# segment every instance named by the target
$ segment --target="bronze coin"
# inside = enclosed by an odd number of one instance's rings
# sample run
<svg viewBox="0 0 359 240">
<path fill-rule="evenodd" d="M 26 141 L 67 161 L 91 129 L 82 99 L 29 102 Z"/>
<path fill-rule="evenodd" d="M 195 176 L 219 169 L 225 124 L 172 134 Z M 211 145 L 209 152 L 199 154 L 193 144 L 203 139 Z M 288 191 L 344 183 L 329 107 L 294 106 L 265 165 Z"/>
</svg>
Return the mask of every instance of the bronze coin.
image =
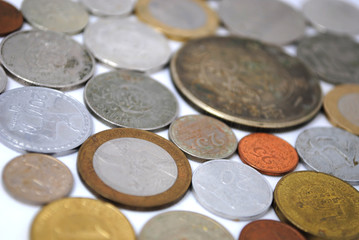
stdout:
<svg viewBox="0 0 359 240">
<path fill-rule="evenodd" d="M 12 5 L 5 1 L 0 1 L 0 36 L 3 36 L 8 34 L 18 29 L 22 26 L 23 22 L 23 17 L 20 11 L 18 10 Z"/>
<path fill-rule="evenodd" d="M 192 171 L 187 158 L 182 151 L 169 141 L 153 133 L 142 130 L 127 128 L 121 128 L 102 131 L 88 138 L 79 150 L 77 164 L 80 175 L 89 188 L 93 190 L 101 196 L 121 204 L 130 208 L 156 208 L 173 203 L 181 198 L 186 192 L 191 182 Z"/>
</svg>

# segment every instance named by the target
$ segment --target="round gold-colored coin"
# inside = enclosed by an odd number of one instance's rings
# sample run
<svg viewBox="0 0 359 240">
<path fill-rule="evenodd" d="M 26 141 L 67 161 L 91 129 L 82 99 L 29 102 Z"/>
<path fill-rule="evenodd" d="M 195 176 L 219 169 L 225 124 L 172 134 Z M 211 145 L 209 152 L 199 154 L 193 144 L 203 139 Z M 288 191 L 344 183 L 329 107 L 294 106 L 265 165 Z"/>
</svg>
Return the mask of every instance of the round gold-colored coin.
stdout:
<svg viewBox="0 0 359 240">
<path fill-rule="evenodd" d="M 135 234 L 131 225 L 125 216 L 113 205 L 98 200 L 82 198 L 66 198 L 64 199 L 58 200 L 44 207 L 36 216 L 32 224 L 30 238 L 32 240 L 38 240 L 77 239 L 110 239 L 135 240 Z"/>
<path fill-rule="evenodd" d="M 167 1 L 159 0 L 138 0 L 136 7 L 136 13 L 138 18 L 142 21 L 152 26 L 160 31 L 170 38 L 175 40 L 184 41 L 190 39 L 201 37 L 213 34 L 217 29 L 219 20 L 217 14 L 210 8 L 208 6 L 206 2 L 199 0 L 165 0 Z"/>
<path fill-rule="evenodd" d="M 281 221 L 288 221 L 296 227 L 308 235 L 308 239 L 353 240 L 359 239 L 359 192 L 353 187 L 347 183 L 337 178 L 330 175 L 318 172 L 308 171 L 300 171 L 287 174 L 278 182 L 274 191 L 274 203 L 276 212 Z"/>
<path fill-rule="evenodd" d="M 356 135 L 359 135 L 359 85 L 353 84 L 346 84 L 342 85 L 338 85 L 327 94 L 324 98 L 323 106 L 329 120 L 333 125 L 344 129 Z"/>
<path fill-rule="evenodd" d="M 90 137 L 81 147 L 78 154 L 78 170 L 83 180 L 89 187 L 100 195 L 106 198 L 131 208 L 155 208 L 170 204 L 180 199 L 185 193 L 190 186 L 192 173 L 188 160 L 182 151 L 169 141 L 153 133 L 142 130 L 127 128 L 118 128 L 100 132 Z"/>
</svg>

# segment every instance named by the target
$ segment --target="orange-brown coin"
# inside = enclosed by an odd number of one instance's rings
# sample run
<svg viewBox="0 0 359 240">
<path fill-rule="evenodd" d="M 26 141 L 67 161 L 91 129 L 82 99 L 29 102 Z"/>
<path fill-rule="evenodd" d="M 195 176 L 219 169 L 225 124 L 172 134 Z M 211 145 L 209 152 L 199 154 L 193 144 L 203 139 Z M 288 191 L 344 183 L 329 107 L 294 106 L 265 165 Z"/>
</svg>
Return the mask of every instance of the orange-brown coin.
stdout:
<svg viewBox="0 0 359 240">
<path fill-rule="evenodd" d="M 3 36 L 8 34 L 18 29 L 22 26 L 23 22 L 23 17 L 20 11 L 17 9 L 12 5 L 4 1 L 0 1 L 0 36 Z"/>
<path fill-rule="evenodd" d="M 260 172 L 267 175 L 281 175 L 294 170 L 298 163 L 299 159 L 298 155 L 295 149 L 289 143 L 282 139 L 273 135 L 265 133 L 254 133 L 249 135 L 248 135 L 241 139 L 238 145 L 238 152 L 240 157 L 243 162 L 251 166 L 256 169 Z"/>
</svg>

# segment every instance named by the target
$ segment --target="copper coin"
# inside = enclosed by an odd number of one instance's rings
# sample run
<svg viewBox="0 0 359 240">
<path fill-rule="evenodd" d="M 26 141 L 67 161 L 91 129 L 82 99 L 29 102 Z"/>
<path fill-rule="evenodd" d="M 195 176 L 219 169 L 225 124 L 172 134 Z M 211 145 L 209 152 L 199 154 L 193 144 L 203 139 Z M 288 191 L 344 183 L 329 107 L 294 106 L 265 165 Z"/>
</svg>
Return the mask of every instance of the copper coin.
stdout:
<svg viewBox="0 0 359 240">
<path fill-rule="evenodd" d="M 241 139 L 238 145 L 238 152 L 240 157 L 243 162 L 251 166 L 259 171 L 264 174 L 269 175 L 281 175 L 294 170 L 298 163 L 299 159 L 298 155 L 295 149 L 289 143 L 282 139 L 273 135 L 265 133 L 254 133 L 249 135 L 248 135 Z"/>
<path fill-rule="evenodd" d="M 270 220 L 257 220 L 248 224 L 243 228 L 241 232 L 238 240 L 274 240 L 272 239 L 279 240 L 304 240 L 306 239 L 299 231 L 287 224 L 278 221 Z"/>
<path fill-rule="evenodd" d="M 127 128 L 118 128 L 100 132 L 90 137 L 81 147 L 78 154 L 78 170 L 82 178 L 89 188 L 106 198 L 131 208 L 155 208 L 170 204 L 180 199 L 185 193 L 190 186 L 192 173 L 188 160 L 182 151 L 169 141 L 153 133 L 142 130 Z"/>
<path fill-rule="evenodd" d="M 22 26 L 23 22 L 23 17 L 21 13 L 17 8 L 5 1 L 0 1 L 0 36 L 6 35 L 18 29 Z"/>
</svg>

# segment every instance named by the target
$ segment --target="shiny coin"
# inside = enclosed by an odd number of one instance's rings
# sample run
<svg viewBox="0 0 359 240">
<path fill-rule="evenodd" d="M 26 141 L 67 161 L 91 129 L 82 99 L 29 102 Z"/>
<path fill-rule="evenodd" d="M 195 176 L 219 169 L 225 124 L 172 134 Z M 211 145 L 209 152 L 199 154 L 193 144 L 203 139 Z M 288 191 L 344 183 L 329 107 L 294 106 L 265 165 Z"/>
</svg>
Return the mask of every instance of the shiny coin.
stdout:
<svg viewBox="0 0 359 240">
<path fill-rule="evenodd" d="M 125 18 L 108 18 L 106 19 L 100 19 L 96 22 L 89 25 L 84 32 L 84 44 L 90 49 L 97 59 L 113 67 L 141 71 L 147 71 L 157 69 L 166 64 L 169 60 L 171 53 L 167 39 L 161 34 L 142 23 Z"/>
<path fill-rule="evenodd" d="M 15 150 L 46 153 L 58 153 L 68 151 L 77 147 L 83 143 L 91 134 L 92 130 L 92 123 L 90 114 L 81 103 L 59 91 L 47 88 L 37 87 L 23 87 L 10 90 L 0 95 L 0 140 L 6 145 L 15 149 Z"/>
<path fill-rule="evenodd" d="M 0 1 L 0 36 L 6 35 L 18 29 L 22 26 L 23 22 L 23 17 L 20 11 L 14 7 L 14 6 L 9 3 L 5 1 Z"/>
<path fill-rule="evenodd" d="M 45 239 L 49 240 L 64 239 L 110 239 L 135 240 L 135 233 L 130 223 L 124 215 L 113 205 L 98 200 L 82 198 L 66 198 L 54 202 L 42 208 L 42 209 L 37 215 L 32 223 L 30 237 L 31 240 L 41 240 Z"/>
<path fill-rule="evenodd" d="M 295 169 L 298 163 L 299 159 L 298 155 L 296 151 L 289 143 L 282 139 L 271 134 L 263 133 L 253 133 L 241 139 L 238 145 L 238 152 L 240 157 L 243 162 L 258 170 L 260 172 L 264 174 L 271 175 L 281 175 L 291 171 Z"/>
<path fill-rule="evenodd" d="M 95 64 L 93 57 L 85 48 L 75 41 L 68 37 L 58 33 L 46 31 L 25 31 L 14 33 L 6 37 L 2 42 L 0 46 L 0 57 L 4 67 L 15 76 L 27 83 L 51 88 L 66 89 L 82 84 L 86 81 L 93 75 Z"/>
<path fill-rule="evenodd" d="M 133 0 L 81 0 L 81 1 L 88 10 L 95 15 L 102 16 L 120 16 L 127 15 L 131 13 L 134 7 L 135 1 Z"/>
<path fill-rule="evenodd" d="M 96 134 L 89 138 L 82 146 L 79 151 L 78 158 L 78 169 L 80 174 L 87 185 L 93 190 L 102 196 L 111 200 L 122 204 L 128 207 L 141 208 L 150 208 L 163 206 L 174 202 L 181 198 L 188 188 L 191 181 L 191 168 L 187 159 L 183 153 L 173 144 L 169 141 L 153 133 L 141 130 L 124 128 L 126 129 L 113 129 L 104 131 Z"/>
<path fill-rule="evenodd" d="M 89 81 L 85 88 L 84 96 L 87 106 L 98 116 L 111 124 L 122 127 L 128 127 L 149 130 L 161 128 L 171 123 L 177 115 L 178 109 L 178 104 L 175 97 L 166 87 L 142 73 L 126 71 L 116 71 L 99 75 Z"/>
<path fill-rule="evenodd" d="M 304 131 L 298 136 L 296 143 L 296 148 L 300 157 L 307 166 L 308 167 L 313 170 L 330 174 L 352 184 L 359 184 L 359 137 L 338 128 L 331 128 L 320 127 L 316 128 L 311 128 Z"/>
<path fill-rule="evenodd" d="M 195 239 L 218 240 L 218 239 L 225 240 L 233 240 L 233 238 L 229 232 L 224 227 L 214 220 L 206 216 L 197 213 L 186 211 L 171 211 L 163 213 L 157 215 L 148 221 L 143 227 L 139 236 L 139 240 L 167 240 L 169 239 L 174 240 Z"/>
<path fill-rule="evenodd" d="M 4 91 L 6 87 L 7 83 L 7 76 L 5 72 L 1 66 L 0 67 L 0 93 Z"/>
<path fill-rule="evenodd" d="M 298 57 L 316 74 L 323 80 L 333 84 L 354 83 L 359 83 L 359 44 L 355 42 L 355 40 L 348 36 L 344 36 L 329 34 L 323 34 L 312 37 L 310 37 L 300 40 L 297 50 Z"/>
<path fill-rule="evenodd" d="M 305 32 L 305 19 L 303 15 L 287 4 L 277 0 L 272 1 L 262 0 L 224 0 L 220 2 L 219 9 L 219 14 L 222 20 L 232 34 L 257 39 L 269 43 L 281 45 L 289 43 L 303 36 Z"/>
<path fill-rule="evenodd" d="M 199 0 L 183 0 L 179 1 L 175 0 L 169 0 L 165 1 L 161 0 L 138 0 L 136 7 L 136 14 L 139 19 L 151 25 L 172 39 L 181 41 L 213 34 L 216 30 L 218 25 L 218 18 L 215 12 L 208 7 L 207 3 Z"/>
<path fill-rule="evenodd" d="M 288 174 L 280 179 L 276 186 L 274 193 L 275 210 L 282 221 L 288 221 L 296 227 L 308 234 L 308 239 L 318 239 L 353 240 L 359 238 L 359 192 L 349 184 L 337 178 L 327 174 L 309 171 L 302 171 Z"/>
<path fill-rule="evenodd" d="M 84 7 L 74 1 L 68 0 L 24 0 L 22 3 L 21 10 L 24 16 L 29 23 L 35 27 L 42 30 L 48 30 L 65 33 L 72 34 L 80 32 L 87 24 L 88 20 L 88 14 Z"/>
<path fill-rule="evenodd" d="M 222 217 L 234 220 L 243 220 L 256 219 L 265 213 L 269 208 L 272 202 L 272 190 L 270 185 L 266 179 L 258 172 L 252 168 L 244 164 L 228 160 L 213 160 L 204 163 L 197 168 L 193 174 L 192 185 L 195 196 L 200 204 L 213 213 Z"/>
<path fill-rule="evenodd" d="M 338 86 L 333 89 L 325 96 L 324 101 L 324 109 L 326 113 L 328 118 L 331 122 L 334 125 L 344 129 L 356 135 L 359 135 L 359 85 L 342 85 Z"/>
<path fill-rule="evenodd" d="M 3 183 L 11 195 L 22 201 L 37 204 L 45 204 L 68 195 L 72 188 L 73 184 L 73 178 L 71 172 L 67 167 L 67 166 L 52 156 L 41 154 L 25 154 L 11 160 L 5 167 L 3 171 Z"/>
<path fill-rule="evenodd" d="M 213 37 L 191 40 L 181 48 L 172 59 L 171 64 L 172 79 L 179 90 L 192 103 L 207 112 L 226 120 L 253 127 L 270 128 L 283 128 L 293 126 L 309 120 L 320 110 L 322 97 L 320 86 L 307 69 L 299 60 L 286 54 L 279 48 L 261 43 L 257 41 L 235 37 Z"/>
</svg>

